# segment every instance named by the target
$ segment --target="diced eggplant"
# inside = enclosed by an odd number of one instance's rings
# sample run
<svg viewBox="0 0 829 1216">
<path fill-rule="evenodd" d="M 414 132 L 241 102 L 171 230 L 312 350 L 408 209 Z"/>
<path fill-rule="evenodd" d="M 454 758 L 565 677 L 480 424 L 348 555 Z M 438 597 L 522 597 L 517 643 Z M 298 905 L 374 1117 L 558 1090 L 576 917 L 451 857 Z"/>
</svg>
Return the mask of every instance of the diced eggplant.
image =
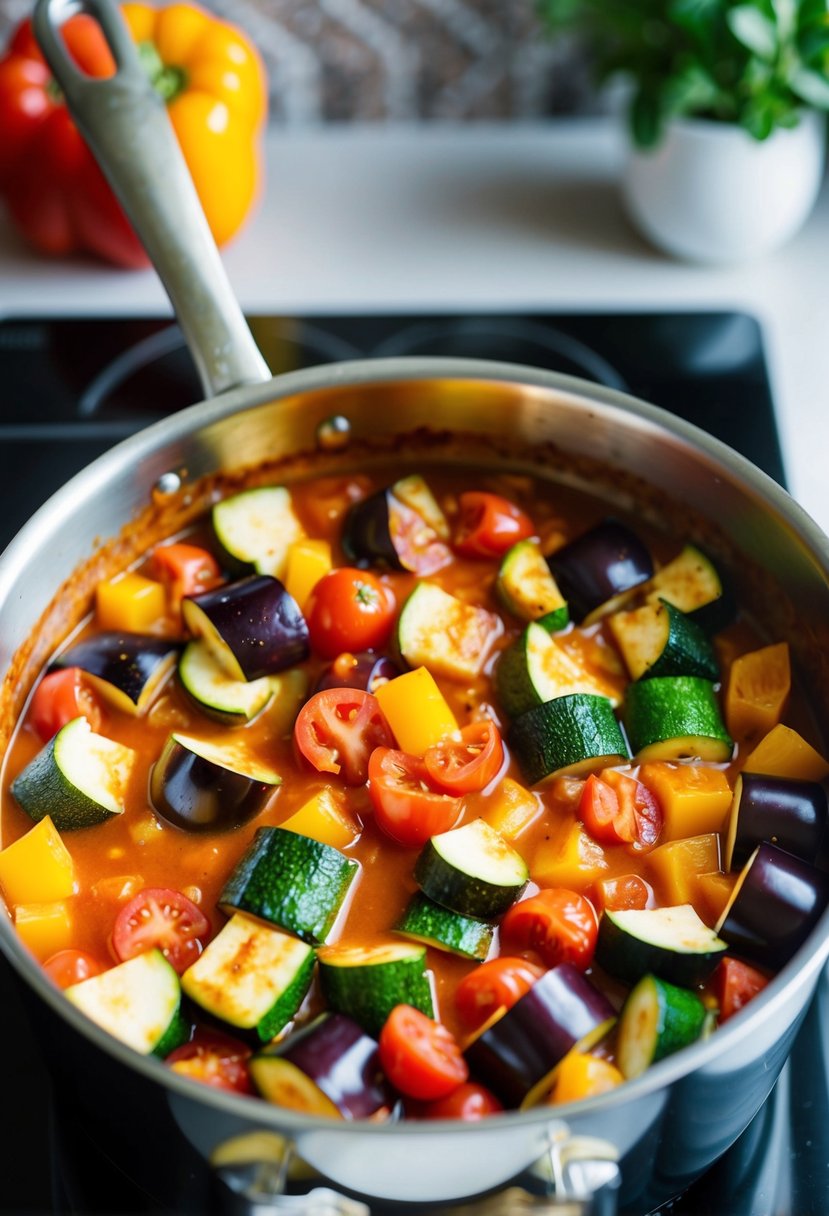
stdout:
<svg viewBox="0 0 829 1216">
<path fill-rule="evenodd" d="M 313 692 L 317 692 L 332 688 L 357 688 L 373 694 L 379 685 L 384 684 L 400 675 L 400 668 L 387 656 L 366 652 L 354 655 L 345 652 L 340 655 L 322 671 Z"/>
<path fill-rule="evenodd" d="M 377 1045 L 353 1020 L 342 1014 L 325 1013 L 304 1029 L 275 1046 L 255 1055 L 250 1062 L 251 1075 L 261 1095 L 270 1102 L 289 1109 L 351 1120 L 374 1117 L 394 1107 L 396 1099 L 381 1070 Z"/>
<path fill-rule="evenodd" d="M 253 575 L 214 590 L 183 599 L 182 608 L 185 624 L 192 633 L 204 638 L 230 675 L 237 679 L 251 681 L 283 670 L 305 660 L 310 652 L 308 627 L 299 606 L 280 581 L 274 577 Z"/>
<path fill-rule="evenodd" d="M 426 485 L 420 478 L 407 478 L 352 505 L 346 518 L 342 539 L 343 548 L 349 560 L 359 565 L 375 564 L 428 576 L 452 560 L 452 552 L 441 535 L 449 535 L 445 520 Z M 415 492 L 415 483 L 419 483 L 419 492 Z"/>
<path fill-rule="evenodd" d="M 218 831 L 236 828 L 259 812 L 281 779 L 277 774 L 245 754 L 236 743 L 221 747 L 182 735 L 172 734 L 151 773 L 150 794 L 154 809 L 168 822 L 187 831 Z"/>
<path fill-rule="evenodd" d="M 524 996 L 467 1047 L 465 1057 L 474 1076 L 489 1087 L 507 1107 L 530 1106 L 543 1097 L 550 1083 L 550 1075 L 567 1053 L 578 1043 L 584 1051 L 596 1043 L 611 1026 L 616 1014 L 608 999 L 579 971 L 569 963 L 563 963 L 546 972 Z"/>
<path fill-rule="evenodd" d="M 57 657 L 52 665 L 51 670 L 73 667 L 81 668 L 92 684 L 111 705 L 132 715 L 139 715 L 146 711 L 155 694 L 177 663 L 180 647 L 177 643 L 151 635 L 126 632 L 103 632 L 77 644 Z"/>
<path fill-rule="evenodd" d="M 727 823 L 724 865 L 726 870 L 738 869 L 743 866 L 756 846 L 765 841 L 771 843 L 804 860 L 813 861 L 818 857 L 829 813 L 826 790 L 819 783 L 761 774 L 742 773 L 737 780 Z"/>
<path fill-rule="evenodd" d="M 547 558 L 548 565 L 570 607 L 571 618 L 580 621 L 601 604 L 653 576 L 653 565 L 651 555 L 640 539 L 624 525 L 614 519 L 606 519 L 597 526 L 565 545 Z"/>
<path fill-rule="evenodd" d="M 728 944 L 729 952 L 767 969 L 779 969 L 788 961 L 805 941 L 829 902 L 829 875 L 774 845 L 763 843 L 751 855 L 717 924 L 716 931 Z"/>
</svg>

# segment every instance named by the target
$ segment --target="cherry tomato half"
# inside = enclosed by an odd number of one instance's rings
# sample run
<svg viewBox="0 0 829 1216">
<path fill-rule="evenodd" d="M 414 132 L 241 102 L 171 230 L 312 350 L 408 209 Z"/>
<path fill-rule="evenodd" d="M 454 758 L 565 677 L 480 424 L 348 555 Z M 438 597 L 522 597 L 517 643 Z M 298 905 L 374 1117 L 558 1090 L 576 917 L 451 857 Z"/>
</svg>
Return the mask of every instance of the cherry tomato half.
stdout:
<svg viewBox="0 0 829 1216">
<path fill-rule="evenodd" d="M 757 969 L 735 958 L 726 957 L 719 964 L 713 978 L 713 984 L 719 1006 L 719 1022 L 722 1023 L 735 1014 L 768 985 L 768 978 Z"/>
<path fill-rule="evenodd" d="M 386 833 L 401 844 L 412 847 L 422 845 L 432 836 L 450 830 L 457 822 L 461 812 L 461 798 L 434 791 L 430 786 L 428 773 L 423 759 L 386 747 L 381 747 L 372 752 L 368 765 L 369 791 L 378 824 Z"/>
<path fill-rule="evenodd" d="M 294 726 L 294 743 L 299 752 L 316 771 L 341 775 L 346 784 L 354 786 L 365 784 L 368 774 L 369 757 L 375 749 L 392 746 L 394 738 L 375 697 L 361 689 L 345 688 L 331 688 L 315 693 L 301 709 Z"/>
<path fill-rule="evenodd" d="M 590 901 L 579 893 L 560 888 L 544 889 L 511 907 L 501 923 L 500 934 L 501 947 L 506 953 L 517 954 L 532 950 L 548 969 L 566 961 L 583 971 L 589 966 L 594 954 L 598 929 L 596 913 Z"/>
<path fill-rule="evenodd" d="M 411 1006 L 399 1005 L 392 1010 L 381 1031 L 379 1038 L 379 1052 L 382 1068 L 390 1082 L 404 1095 L 421 1100 L 429 1101 L 445 1098 L 468 1078 L 468 1068 L 457 1042 L 447 1028 Z"/>
<path fill-rule="evenodd" d="M 222 581 L 220 568 L 214 557 L 206 550 L 201 547 L 182 542 L 158 546 L 154 551 L 151 560 L 152 575 L 167 586 L 171 609 L 178 612 L 182 597 L 199 594 L 216 586 Z"/>
<path fill-rule="evenodd" d="M 101 709 L 94 693 L 87 684 L 82 669 L 77 666 L 51 672 L 41 680 L 34 692 L 28 713 L 28 720 L 44 743 L 50 741 L 59 730 L 71 720 L 80 716 L 85 717 L 94 731 L 99 730 L 101 723 Z"/>
<path fill-rule="evenodd" d="M 252 1049 L 244 1043 L 220 1032 L 198 1028 L 190 1042 L 177 1048 L 165 1058 L 165 1063 L 177 1073 L 213 1087 L 250 1095 L 255 1092 L 250 1076 L 247 1062 L 252 1054 Z"/>
<path fill-rule="evenodd" d="M 516 543 L 533 535 L 534 527 L 529 517 L 513 503 L 495 494 L 481 491 L 466 491 L 459 496 L 460 513 L 456 525 L 453 543 L 455 550 L 463 555 L 473 557 L 500 557 Z"/>
<path fill-rule="evenodd" d="M 636 852 L 647 851 L 655 845 L 663 826 L 663 815 L 656 797 L 640 782 L 618 770 L 604 769 L 599 777 L 593 773 L 587 778 L 579 805 L 579 814 L 589 834 L 600 843 L 631 845 Z"/>
<path fill-rule="evenodd" d="M 54 954 L 43 963 L 43 969 L 48 977 L 60 988 L 64 989 L 100 974 L 108 969 L 109 964 L 82 950 L 67 948 Z"/>
<path fill-rule="evenodd" d="M 497 775 L 503 762 L 504 750 L 499 731 L 491 720 L 487 719 L 469 725 L 461 729 L 459 740 L 448 736 L 426 750 L 423 758 L 431 783 L 438 789 L 448 793 L 461 794 L 483 790 Z"/>
<path fill-rule="evenodd" d="M 331 659 L 345 651 L 358 651 L 371 648 L 382 648 L 388 640 L 396 617 L 397 607 L 394 593 L 373 573 L 349 567 L 341 567 L 326 574 L 315 584 L 305 610 L 312 646 L 321 657 Z"/>
<path fill-rule="evenodd" d="M 117 958 L 122 962 L 154 948 L 159 949 L 180 975 L 200 956 L 203 944 L 201 939 L 209 933 L 210 923 L 199 907 L 177 890 L 162 888 L 147 888 L 141 891 L 120 910 L 113 926 L 112 945 Z"/>
<path fill-rule="evenodd" d="M 459 1086 L 446 1097 L 429 1103 L 423 1106 L 418 1113 L 421 1118 L 430 1119 L 458 1119 L 466 1121 L 474 1121 L 503 1111 L 503 1107 L 497 1098 L 483 1085 L 467 1081 Z"/>
<path fill-rule="evenodd" d="M 459 1016 L 469 1029 L 476 1029 L 484 1024 L 499 1008 L 509 1009 L 524 995 L 544 973 L 543 968 L 522 958 L 501 956 L 485 962 L 469 973 L 460 981 L 455 993 L 455 1004 Z"/>
</svg>

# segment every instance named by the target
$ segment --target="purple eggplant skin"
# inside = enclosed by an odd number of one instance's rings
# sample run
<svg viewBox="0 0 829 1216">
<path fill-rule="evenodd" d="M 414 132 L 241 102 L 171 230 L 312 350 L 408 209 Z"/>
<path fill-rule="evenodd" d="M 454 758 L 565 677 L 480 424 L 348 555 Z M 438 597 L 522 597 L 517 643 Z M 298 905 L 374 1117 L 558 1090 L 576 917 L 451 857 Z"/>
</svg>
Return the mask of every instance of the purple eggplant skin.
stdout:
<svg viewBox="0 0 829 1216">
<path fill-rule="evenodd" d="M 377 1042 L 363 1031 L 351 1018 L 339 1013 L 324 1013 L 302 1030 L 281 1043 L 276 1051 L 312 1080 L 347 1120 L 368 1118 L 385 1109 L 392 1110 L 398 1098 L 382 1072 Z"/>
<path fill-rule="evenodd" d="M 260 812 L 274 789 L 273 785 L 232 771 L 194 753 L 171 737 L 152 769 L 150 781 L 150 800 L 155 811 L 170 824 L 190 832 L 234 830 Z"/>
<path fill-rule="evenodd" d="M 470 1044 L 464 1055 L 473 1076 L 491 1089 L 506 1107 L 518 1107 L 534 1087 L 552 1071 L 574 1045 L 591 1032 L 616 1017 L 616 1011 L 604 995 L 573 964 L 563 963 L 546 972 L 521 999 L 487 1030 Z"/>
<path fill-rule="evenodd" d="M 183 609 L 188 626 L 187 603 L 192 602 L 202 611 L 233 654 L 246 680 L 250 681 L 284 670 L 306 659 L 311 651 L 307 624 L 298 604 L 277 578 L 263 575 L 254 575 L 183 600 Z"/>
<path fill-rule="evenodd" d="M 829 813 L 829 803 L 825 789 L 820 783 L 743 772 L 737 780 L 731 814 L 737 821 L 729 820 L 728 843 L 733 830 L 733 847 L 725 859 L 726 868 L 731 870 L 742 869 L 757 845 L 765 841 L 809 862 L 815 862 L 819 856 Z"/>
<path fill-rule="evenodd" d="M 829 875 L 774 845 L 762 843 L 746 864 L 744 875 L 717 928 L 717 932 L 728 944 L 729 952 L 767 969 L 776 970 L 785 965 L 808 937 L 829 902 Z"/>
<path fill-rule="evenodd" d="M 123 631 L 100 633 L 89 639 L 80 642 L 59 656 L 50 666 L 50 671 L 78 666 L 95 681 L 103 694 L 118 707 L 134 713 L 143 707 L 152 691 L 176 662 L 181 648 L 180 643 L 155 636 Z"/>
<path fill-rule="evenodd" d="M 619 521 L 607 519 L 547 557 L 547 563 L 563 595 L 568 602 L 572 619 L 579 621 L 606 601 L 652 577 L 654 571 L 651 555 L 639 537 Z"/>
<path fill-rule="evenodd" d="M 345 653 L 340 655 L 321 672 L 314 689 L 314 693 L 332 688 L 356 688 L 373 694 L 376 688 L 401 674 L 401 669 L 389 657 L 368 652 L 352 655 Z"/>
<path fill-rule="evenodd" d="M 390 490 L 383 489 L 352 505 L 348 510 L 341 539 L 343 550 L 349 561 L 358 566 L 378 565 L 397 570 L 404 569 L 393 542 L 390 526 Z"/>
</svg>

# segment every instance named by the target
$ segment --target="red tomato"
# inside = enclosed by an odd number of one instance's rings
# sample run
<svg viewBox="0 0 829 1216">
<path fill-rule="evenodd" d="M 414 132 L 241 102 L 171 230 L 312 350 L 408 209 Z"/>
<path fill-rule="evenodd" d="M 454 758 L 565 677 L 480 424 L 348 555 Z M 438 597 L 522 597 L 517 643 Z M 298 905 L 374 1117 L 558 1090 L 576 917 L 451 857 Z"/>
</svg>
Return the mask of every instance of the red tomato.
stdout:
<svg viewBox="0 0 829 1216">
<path fill-rule="evenodd" d="M 77 666 L 52 672 L 44 677 L 36 688 L 29 707 L 28 716 L 29 721 L 43 742 L 48 742 L 69 721 L 80 716 L 85 717 L 94 731 L 99 730 L 101 723 L 101 711 L 94 693 L 87 684 L 82 669 Z"/>
<path fill-rule="evenodd" d="M 222 580 L 220 568 L 214 557 L 204 548 L 181 542 L 156 547 L 151 560 L 151 569 L 154 577 L 167 586 L 172 610 L 178 612 L 183 596 L 197 595 L 218 585 Z"/>
<path fill-rule="evenodd" d="M 501 737 L 495 724 L 487 719 L 467 725 L 460 732 L 460 740 L 447 737 L 426 750 L 423 758 L 431 783 L 440 790 L 450 793 L 459 794 L 483 790 L 497 775 L 503 762 L 504 752 Z"/>
<path fill-rule="evenodd" d="M 579 805 L 579 814 L 589 834 L 600 843 L 615 844 L 630 844 L 638 852 L 647 851 L 655 845 L 663 825 L 663 815 L 657 799 L 642 783 L 617 770 L 605 769 L 599 777 L 592 773 L 586 781 Z"/>
<path fill-rule="evenodd" d="M 393 592 L 373 573 L 343 566 L 326 574 L 314 585 L 305 612 L 313 648 L 322 658 L 335 659 L 341 652 L 383 647 L 388 640 L 395 620 L 397 608 Z"/>
<path fill-rule="evenodd" d="M 457 522 L 453 544 L 457 552 L 469 557 L 500 557 L 516 543 L 533 535 L 534 527 L 529 517 L 514 504 L 495 494 L 477 491 L 466 491 L 459 496 L 460 515 Z"/>
<path fill-rule="evenodd" d="M 544 973 L 543 968 L 522 958 L 501 956 L 483 963 L 464 977 L 458 985 L 455 995 L 455 1004 L 459 1016 L 470 1029 L 476 1029 L 484 1024 L 499 1008 L 509 1009 L 522 997 Z"/>
<path fill-rule="evenodd" d="M 494 1094 L 481 1084 L 470 1082 L 465 1082 L 459 1086 L 446 1097 L 430 1103 L 419 1110 L 420 1117 L 428 1119 L 459 1119 L 467 1121 L 474 1121 L 503 1111 L 503 1107 Z"/>
<path fill-rule="evenodd" d="M 333 688 L 315 693 L 301 709 L 294 726 L 294 742 L 298 751 L 317 771 L 341 775 L 347 785 L 364 785 L 368 775 L 369 757 L 375 749 L 393 745 L 394 738 L 375 697 L 361 689 Z"/>
<path fill-rule="evenodd" d="M 164 888 L 147 888 L 141 891 L 120 910 L 113 927 L 112 944 L 117 958 L 122 962 L 157 947 L 179 974 L 196 961 L 202 950 L 202 938 L 209 933 L 210 925 L 206 916 L 195 904 L 180 892 Z"/>
<path fill-rule="evenodd" d="M 380 747 L 373 752 L 368 763 L 369 791 L 378 824 L 390 836 L 401 844 L 412 847 L 422 845 L 431 837 L 454 827 L 461 813 L 461 798 L 433 791 L 429 785 L 427 768 L 423 759 L 386 747 Z"/>
<path fill-rule="evenodd" d="M 427 1101 L 445 1098 L 468 1078 L 468 1068 L 457 1043 L 448 1029 L 411 1006 L 399 1005 L 392 1010 L 381 1031 L 379 1039 L 379 1052 L 381 1064 L 389 1081 L 405 1096 Z"/>
<path fill-rule="evenodd" d="M 507 912 L 500 927 L 500 945 L 505 952 L 513 954 L 529 951 L 536 953 L 548 969 L 567 961 L 583 971 L 589 966 L 594 954 L 598 928 L 595 910 L 589 900 L 581 894 L 561 888 L 543 889 L 536 894 L 515 904 Z"/>
<path fill-rule="evenodd" d="M 597 884 L 597 892 L 602 908 L 606 910 L 644 910 L 648 905 L 652 891 L 648 883 L 637 874 L 627 874 L 603 880 Z"/>
<path fill-rule="evenodd" d="M 720 962 L 714 975 L 713 982 L 719 1005 L 719 1023 L 723 1022 L 735 1014 L 765 987 L 769 982 L 767 977 L 757 969 L 734 958 L 726 957 Z"/>
<path fill-rule="evenodd" d="M 177 1048 L 165 1058 L 165 1062 L 177 1073 L 213 1087 L 246 1094 L 254 1093 L 247 1062 L 253 1052 L 246 1044 L 220 1032 L 199 1028 L 191 1041 Z"/>
<path fill-rule="evenodd" d="M 104 972 L 108 969 L 109 964 L 82 950 L 67 948 L 56 953 L 43 963 L 43 969 L 48 977 L 60 988 L 64 989 Z"/>
</svg>

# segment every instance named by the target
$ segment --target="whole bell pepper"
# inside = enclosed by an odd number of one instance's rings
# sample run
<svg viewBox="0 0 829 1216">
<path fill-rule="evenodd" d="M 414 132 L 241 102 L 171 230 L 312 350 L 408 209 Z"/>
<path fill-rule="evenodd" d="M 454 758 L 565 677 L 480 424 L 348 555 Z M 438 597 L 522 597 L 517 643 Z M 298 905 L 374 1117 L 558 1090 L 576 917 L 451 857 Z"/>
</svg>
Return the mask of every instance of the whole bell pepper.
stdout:
<svg viewBox="0 0 829 1216">
<path fill-rule="evenodd" d="M 188 3 L 157 10 L 147 4 L 127 3 L 121 8 L 152 83 L 163 99 L 214 237 L 220 245 L 230 239 L 243 223 L 259 191 L 261 175 L 260 136 L 266 113 L 265 75 L 257 51 L 239 30 Z M 85 250 L 124 267 L 148 266 L 147 256 L 91 153 L 74 124 L 37 45 L 28 19 L 18 27 L 0 64 L 0 192 L 18 229 L 39 251 L 57 256 Z M 99 79 L 114 74 L 115 64 L 101 29 L 91 17 L 83 14 L 71 18 L 62 29 L 67 49 L 82 72 Z"/>
</svg>

